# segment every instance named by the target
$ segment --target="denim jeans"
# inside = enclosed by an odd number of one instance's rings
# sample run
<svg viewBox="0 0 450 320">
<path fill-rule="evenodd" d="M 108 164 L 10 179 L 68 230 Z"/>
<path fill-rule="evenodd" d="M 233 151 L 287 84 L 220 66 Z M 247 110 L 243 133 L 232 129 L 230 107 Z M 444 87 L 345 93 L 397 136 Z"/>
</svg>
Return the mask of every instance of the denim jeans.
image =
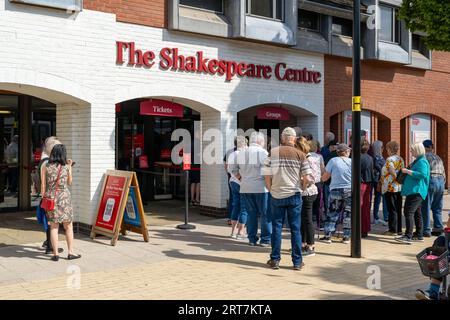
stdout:
<svg viewBox="0 0 450 320">
<path fill-rule="evenodd" d="M 234 182 L 230 182 L 230 185 L 232 197 L 232 207 L 231 220 L 234 221 L 238 221 L 240 225 L 241 224 L 246 224 L 247 220 L 247 212 L 241 198 L 240 190 L 240 186 L 238 183 Z"/>
<path fill-rule="evenodd" d="M 300 229 L 301 224 L 300 213 L 301 215 L 302 199 L 299 192 L 298 193 L 290 197 L 283 199 L 278 199 L 271 197 L 271 205 L 272 225 L 273 229 L 272 236 L 272 249 L 270 259 L 275 260 L 281 260 L 281 251 L 282 233 L 283 221 L 286 215 L 290 227 L 292 252 L 292 261 L 294 265 L 300 265 L 302 262 L 302 258 L 301 247 L 302 241 Z"/>
<path fill-rule="evenodd" d="M 328 212 L 330 204 L 330 185 L 325 183 L 323 185 L 323 204 L 324 214 L 325 216 Z"/>
<path fill-rule="evenodd" d="M 373 216 L 375 220 L 379 220 L 379 209 L 382 201 L 383 215 L 383 220 L 387 222 L 389 219 L 389 214 L 387 208 L 386 200 L 384 194 L 383 196 L 381 192 L 377 192 L 376 189 L 377 185 L 375 183 L 373 187 L 374 193 L 373 202 L 374 200 L 373 209 Z"/>
<path fill-rule="evenodd" d="M 271 221 L 269 216 L 268 205 L 268 197 L 269 193 L 241 193 L 242 198 L 247 212 L 247 229 L 249 242 L 256 244 L 259 240 L 257 235 L 258 227 L 258 218 L 260 218 L 261 228 L 261 243 L 270 244 L 271 239 L 272 227 Z"/>
<path fill-rule="evenodd" d="M 338 188 L 330 191 L 330 195 L 329 200 L 330 203 L 324 227 L 324 232 L 326 236 L 331 236 L 336 230 L 336 225 L 338 224 L 341 217 L 342 216 L 343 229 L 344 237 L 350 238 L 351 234 L 351 198 L 352 194 L 350 188 Z"/>
<path fill-rule="evenodd" d="M 231 221 L 233 209 L 233 194 L 231 188 L 231 183 L 228 184 L 229 189 L 229 193 L 228 208 L 228 219 L 230 219 Z M 228 182 L 230 178 L 230 174 L 228 174 Z"/>
<path fill-rule="evenodd" d="M 427 198 L 423 201 L 422 206 L 422 212 L 423 222 L 424 234 L 431 234 L 430 215 L 430 209 L 433 214 L 433 231 L 442 231 L 444 226 L 442 220 L 443 197 L 444 191 L 444 176 L 438 176 L 436 177 L 431 177 L 429 185 L 428 194 Z"/>
</svg>

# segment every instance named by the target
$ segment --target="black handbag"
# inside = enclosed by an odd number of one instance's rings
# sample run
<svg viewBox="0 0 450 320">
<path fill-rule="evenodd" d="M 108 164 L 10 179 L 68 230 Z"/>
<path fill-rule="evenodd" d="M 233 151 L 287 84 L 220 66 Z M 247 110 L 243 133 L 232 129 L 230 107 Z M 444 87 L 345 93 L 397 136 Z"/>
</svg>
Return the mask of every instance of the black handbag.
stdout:
<svg viewBox="0 0 450 320">
<path fill-rule="evenodd" d="M 397 183 L 402 184 L 403 184 L 405 179 L 406 179 L 407 174 L 403 173 L 400 169 L 400 171 L 398 171 L 396 178 Z M 409 170 L 409 167 L 408 168 Z"/>
<path fill-rule="evenodd" d="M 403 173 L 402 170 L 399 170 L 397 173 L 396 181 L 400 184 L 403 184 L 406 178 L 407 174 Z M 415 159 L 410 165 L 406 167 L 406 169 L 411 170 L 416 161 Z"/>
</svg>

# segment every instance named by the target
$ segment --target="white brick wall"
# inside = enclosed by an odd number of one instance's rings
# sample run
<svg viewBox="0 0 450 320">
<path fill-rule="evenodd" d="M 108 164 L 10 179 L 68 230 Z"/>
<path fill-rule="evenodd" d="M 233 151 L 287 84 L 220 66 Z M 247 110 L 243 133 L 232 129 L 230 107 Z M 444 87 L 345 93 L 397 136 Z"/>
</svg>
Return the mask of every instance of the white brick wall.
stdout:
<svg viewBox="0 0 450 320">
<path fill-rule="evenodd" d="M 91 224 L 96 208 L 101 180 L 105 170 L 114 168 L 115 151 L 115 104 L 125 100 L 143 97 L 170 97 L 200 112 L 203 122 L 203 129 L 215 127 L 225 132 L 228 127 L 236 127 L 236 112 L 255 105 L 273 103 L 287 104 L 300 107 L 322 118 L 323 110 L 323 82 L 318 85 L 289 83 L 275 80 L 249 79 L 235 79 L 226 83 L 224 77 L 160 70 L 156 65 L 151 69 L 115 65 L 115 41 L 134 41 L 139 49 L 153 50 L 158 55 L 162 47 L 178 47 L 181 54 L 190 55 L 201 49 L 206 57 L 275 66 L 280 61 L 294 68 L 308 68 L 324 72 L 322 55 L 307 54 L 291 49 L 197 35 L 171 32 L 166 30 L 115 22 L 115 15 L 85 10 L 74 16 L 41 8 L 22 6 L 20 11 L 15 6 L 0 0 L 0 90 L 11 90 L 37 96 L 57 104 L 57 133 L 68 146 L 71 155 L 77 163 L 72 191 L 77 217 L 81 222 Z M 226 177 L 222 165 L 203 167 L 202 174 L 202 205 L 225 208 L 227 193 Z"/>
</svg>

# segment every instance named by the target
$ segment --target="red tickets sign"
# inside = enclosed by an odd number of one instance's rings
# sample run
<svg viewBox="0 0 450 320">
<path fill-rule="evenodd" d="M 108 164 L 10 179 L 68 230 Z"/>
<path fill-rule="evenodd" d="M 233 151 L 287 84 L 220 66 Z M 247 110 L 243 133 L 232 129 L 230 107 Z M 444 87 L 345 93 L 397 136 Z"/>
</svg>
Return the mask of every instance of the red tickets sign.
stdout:
<svg viewBox="0 0 450 320">
<path fill-rule="evenodd" d="M 167 117 L 176 117 L 183 118 L 184 108 L 182 105 L 168 101 L 156 99 L 144 101 L 140 102 L 140 114 L 143 115 L 164 116 Z"/>
</svg>

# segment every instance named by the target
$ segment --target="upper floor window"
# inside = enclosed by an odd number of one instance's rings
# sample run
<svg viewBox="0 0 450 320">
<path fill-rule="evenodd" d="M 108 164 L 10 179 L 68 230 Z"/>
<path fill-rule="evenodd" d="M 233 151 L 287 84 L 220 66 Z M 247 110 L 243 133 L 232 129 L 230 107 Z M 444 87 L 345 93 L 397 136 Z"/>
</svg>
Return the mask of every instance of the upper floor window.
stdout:
<svg viewBox="0 0 450 320">
<path fill-rule="evenodd" d="M 182 5 L 212 11 L 222 13 L 223 11 L 223 0 L 179 0 L 179 4 Z"/>
<path fill-rule="evenodd" d="M 417 34 L 412 34 L 412 50 L 416 52 L 418 52 L 424 55 L 426 55 L 427 50 L 428 50 L 425 44 L 424 37 Z"/>
<path fill-rule="evenodd" d="M 298 12 L 298 27 L 300 28 L 319 32 L 320 30 L 320 14 L 315 12 L 299 9 Z"/>
<path fill-rule="evenodd" d="M 247 0 L 246 4 L 247 4 L 246 10 L 247 14 L 263 17 L 276 20 L 283 20 L 284 0 Z"/>
<path fill-rule="evenodd" d="M 398 9 L 388 6 L 380 5 L 380 20 L 381 27 L 379 31 L 379 40 L 397 43 L 401 42 L 400 41 L 400 22 L 398 19 Z"/>
<path fill-rule="evenodd" d="M 353 33 L 353 21 L 351 20 L 346 19 L 337 17 L 332 17 L 332 32 L 333 34 L 345 36 L 352 37 Z"/>
</svg>

